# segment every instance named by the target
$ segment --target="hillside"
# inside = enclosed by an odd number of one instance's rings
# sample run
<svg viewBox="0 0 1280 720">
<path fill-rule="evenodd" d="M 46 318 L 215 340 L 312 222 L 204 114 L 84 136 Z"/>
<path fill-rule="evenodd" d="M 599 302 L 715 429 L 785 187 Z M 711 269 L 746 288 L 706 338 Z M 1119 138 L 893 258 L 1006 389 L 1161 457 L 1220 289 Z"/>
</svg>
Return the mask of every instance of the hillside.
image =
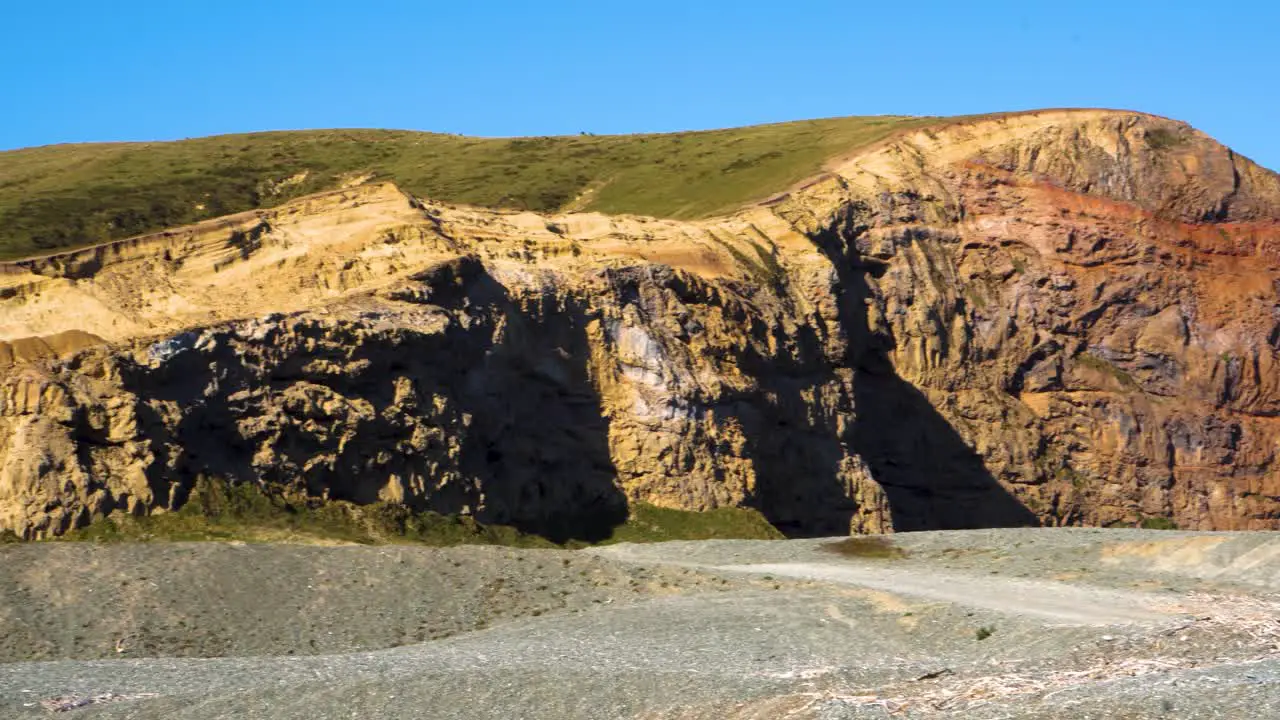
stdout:
<svg viewBox="0 0 1280 720">
<path fill-rule="evenodd" d="M 200 477 L 256 486 L 278 507 L 311 508 L 335 501 L 451 517 L 562 541 L 618 538 L 644 509 L 753 508 L 786 536 L 1026 525 L 1147 526 L 1205 530 L 1274 529 L 1280 524 L 1280 320 L 1280 178 L 1182 123 L 1133 112 L 1078 109 L 975 118 L 908 130 L 826 162 L 826 173 L 726 215 L 693 220 L 584 212 L 511 211 L 452 204 L 376 180 L 218 219 L 76 251 L 0 264 L 0 527 L 27 539 L 54 536 L 122 514 L 156 516 L 150 524 L 113 523 L 129 533 L 185 524 L 158 519 L 185 506 Z"/>
<path fill-rule="evenodd" d="M 160 143 L 121 143 L 48 146 L 0 153 L 0 259 L 98 243 L 257 208 L 271 207 L 307 194 L 370 179 L 393 181 L 406 192 L 444 202 L 549 212 L 567 209 L 685 218 L 709 216 L 767 196 L 818 172 L 826 160 L 882 139 L 894 131 L 934 123 L 936 119 L 883 116 L 815 120 L 714 131 L 622 136 L 579 136 L 494 139 L 416 132 L 373 130 L 328 130 L 231 135 Z"/>
</svg>

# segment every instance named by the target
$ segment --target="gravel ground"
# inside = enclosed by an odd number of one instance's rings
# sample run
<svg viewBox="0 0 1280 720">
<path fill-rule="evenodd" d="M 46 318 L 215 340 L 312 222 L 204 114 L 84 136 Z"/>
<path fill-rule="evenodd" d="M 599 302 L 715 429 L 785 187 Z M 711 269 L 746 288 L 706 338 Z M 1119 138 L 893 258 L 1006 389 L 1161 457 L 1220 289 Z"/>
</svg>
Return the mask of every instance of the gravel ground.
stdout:
<svg viewBox="0 0 1280 720">
<path fill-rule="evenodd" d="M 568 551 L 526 551 L 480 546 L 448 548 L 171 543 L 125 544 L 41 543 L 0 547 L 0 661 L 68 659 L 318 654 L 380 649 L 435 640 L 517 618 L 576 611 L 602 603 L 628 603 L 644 597 L 681 592 L 720 591 L 733 585 L 679 568 L 647 568 Z"/>
<path fill-rule="evenodd" d="M 1121 718 L 1280 717 L 1280 608 L 1274 535 L 1067 530 L 1003 530 L 899 535 L 893 541 L 906 556 L 850 557 L 829 551 L 831 541 L 713 541 L 620 546 L 577 552 L 458 548 L 451 549 L 185 545 L 94 546 L 43 544 L 0 549 L 0 629 L 9 663 L 0 664 L 0 717 L 49 717 L 56 704 L 84 704 L 67 715 L 89 718 L 703 718 L 1026 717 Z M 112 637 L 154 638 L 117 654 Z M 214 639 L 186 642 L 180 628 L 195 626 Z M 416 638 L 418 622 L 437 628 L 435 637 Z"/>
</svg>

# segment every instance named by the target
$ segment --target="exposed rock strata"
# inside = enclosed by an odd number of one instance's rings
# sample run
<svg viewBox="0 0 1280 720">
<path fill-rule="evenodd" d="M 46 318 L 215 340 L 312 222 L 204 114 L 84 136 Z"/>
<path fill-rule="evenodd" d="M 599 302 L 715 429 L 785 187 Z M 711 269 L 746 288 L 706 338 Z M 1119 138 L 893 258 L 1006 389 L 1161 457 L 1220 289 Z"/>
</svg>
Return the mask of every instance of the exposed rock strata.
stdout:
<svg viewBox="0 0 1280 720">
<path fill-rule="evenodd" d="M 1130 113 L 1082 111 L 1024 114 L 908 134 L 836 164 L 821 179 L 732 217 L 698 223 L 593 215 L 542 216 L 441 206 L 377 183 L 304 199 L 284 207 L 60 256 L 10 264 L 0 275 L 0 526 L 30 537 L 57 533 L 109 512 L 155 512 L 180 506 L 196 475 L 205 472 L 334 499 L 397 501 L 565 537 L 600 537 L 634 500 L 694 510 L 747 503 L 793 535 L 1024 524 L 1110 524 L 1159 515 L 1191 528 L 1266 528 L 1280 525 L 1277 265 L 1280 261 L 1280 179 L 1179 123 Z"/>
</svg>

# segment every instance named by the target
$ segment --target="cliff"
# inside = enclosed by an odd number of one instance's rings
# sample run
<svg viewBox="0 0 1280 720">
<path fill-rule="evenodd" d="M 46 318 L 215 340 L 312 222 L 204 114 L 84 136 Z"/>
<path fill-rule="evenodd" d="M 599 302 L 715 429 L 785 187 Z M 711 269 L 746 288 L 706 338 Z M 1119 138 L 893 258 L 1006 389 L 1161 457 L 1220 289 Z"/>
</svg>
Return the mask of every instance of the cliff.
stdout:
<svg viewBox="0 0 1280 720">
<path fill-rule="evenodd" d="M 198 475 L 215 475 L 295 494 L 365 503 L 381 500 L 508 524 L 557 538 L 604 538 L 634 501 L 695 510 L 736 505 L 754 506 L 789 535 L 1038 524 L 1116 524 L 1161 517 L 1194 529 L 1276 528 L 1280 523 L 1277 266 L 1280 262 L 1280 179 L 1181 123 L 1123 111 L 1047 111 L 974 120 L 905 132 L 830 164 L 823 176 L 730 216 L 695 222 L 594 214 L 539 215 L 454 206 L 409 196 L 390 184 L 361 185 L 207 223 L 2 267 L 0 276 L 0 527 L 30 538 L 56 534 L 112 512 L 152 513 L 180 507 Z"/>
</svg>

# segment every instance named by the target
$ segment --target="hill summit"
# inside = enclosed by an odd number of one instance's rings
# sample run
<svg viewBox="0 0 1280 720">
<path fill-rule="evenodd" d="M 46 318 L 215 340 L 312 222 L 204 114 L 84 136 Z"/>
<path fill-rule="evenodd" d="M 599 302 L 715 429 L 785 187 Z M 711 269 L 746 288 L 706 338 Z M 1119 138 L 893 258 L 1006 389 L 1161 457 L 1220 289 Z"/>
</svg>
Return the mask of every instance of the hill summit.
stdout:
<svg viewBox="0 0 1280 720">
<path fill-rule="evenodd" d="M 0 153 L 0 257 L 13 257 L 105 242 L 234 213 L 277 206 L 298 197 L 375 180 L 392 182 L 406 192 L 442 202 L 541 212 L 594 211 L 690 219 L 729 212 L 817 173 L 828 159 L 882 139 L 901 129 L 939 124 L 939 119 L 883 116 L 827 119 L 713 131 L 642 135 L 481 138 L 422 132 L 374 130 L 290 131 L 221 136 L 170 142 L 57 145 Z"/>
</svg>

